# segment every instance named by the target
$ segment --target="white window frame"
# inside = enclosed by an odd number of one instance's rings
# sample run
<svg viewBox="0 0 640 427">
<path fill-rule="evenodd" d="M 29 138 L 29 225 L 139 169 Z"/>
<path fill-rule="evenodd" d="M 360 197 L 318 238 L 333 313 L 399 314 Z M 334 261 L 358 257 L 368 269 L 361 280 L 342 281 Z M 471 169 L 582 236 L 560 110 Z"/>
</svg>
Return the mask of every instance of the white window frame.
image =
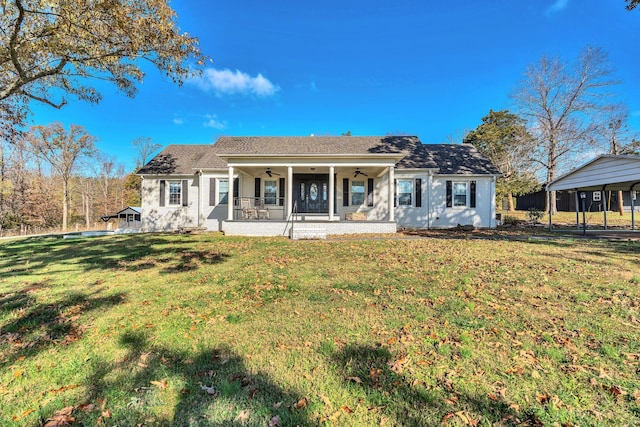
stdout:
<svg viewBox="0 0 640 427">
<path fill-rule="evenodd" d="M 414 185 L 415 187 L 414 179 L 406 178 L 398 178 L 396 186 L 396 199 L 397 207 L 413 207 L 415 202 L 415 197 L 414 192 L 415 190 Z M 400 191 L 401 183 L 408 182 L 410 187 L 410 191 L 401 193 Z M 409 203 L 402 203 L 400 195 L 409 194 Z"/>
<path fill-rule="evenodd" d="M 229 190 L 229 188 L 228 179 L 218 178 L 216 183 L 217 187 L 217 204 L 221 204 L 226 205 L 228 204 Z M 221 184 L 223 183 L 227 183 L 227 189 L 226 193 L 221 191 Z M 228 200 L 224 201 L 223 202 L 223 194 L 226 194 Z"/>
<path fill-rule="evenodd" d="M 470 183 L 467 181 L 452 181 L 451 198 L 452 196 L 452 208 L 456 209 L 462 209 L 469 208 L 470 198 Z M 464 205 L 456 203 L 456 185 L 465 185 L 465 191 L 464 195 L 465 199 L 465 203 Z M 461 193 L 457 195 L 462 195 Z"/>
<path fill-rule="evenodd" d="M 174 180 L 172 181 L 168 181 L 167 191 L 168 193 L 168 201 L 167 206 L 182 206 L 182 181 L 180 180 L 178 181 Z M 177 188 L 177 192 L 173 191 L 172 193 L 172 187 Z M 172 195 L 174 200 L 177 196 L 177 202 L 172 201 Z"/>
<path fill-rule="evenodd" d="M 349 196 L 350 200 L 350 205 L 355 206 L 362 206 L 366 204 L 366 198 L 367 188 L 366 181 L 362 180 L 356 180 L 350 180 Z M 357 183 L 362 183 L 362 187 L 363 191 L 361 192 L 355 192 L 354 189 Z M 362 202 L 358 203 L 354 201 L 354 196 L 358 194 L 362 194 Z M 358 187 L 361 185 L 357 185 Z"/>
<path fill-rule="evenodd" d="M 278 205 L 279 185 L 279 179 L 265 179 L 263 182 L 263 199 L 265 205 Z M 267 196 L 267 182 L 275 182 L 275 187 L 274 185 L 275 190 L 272 197 L 271 195 Z M 273 203 L 270 203 L 271 199 L 273 199 Z"/>
</svg>

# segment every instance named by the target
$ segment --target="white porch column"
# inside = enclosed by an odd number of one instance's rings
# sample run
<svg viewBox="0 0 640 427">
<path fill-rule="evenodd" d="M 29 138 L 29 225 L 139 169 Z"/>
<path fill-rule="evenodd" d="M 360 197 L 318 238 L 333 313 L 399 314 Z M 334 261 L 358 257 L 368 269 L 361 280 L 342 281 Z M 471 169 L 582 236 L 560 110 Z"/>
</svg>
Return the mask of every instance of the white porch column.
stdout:
<svg viewBox="0 0 640 427">
<path fill-rule="evenodd" d="M 388 221 L 395 221 L 395 215 L 394 199 L 395 195 L 394 176 L 394 166 L 390 166 L 388 174 Z"/>
<path fill-rule="evenodd" d="M 232 222 L 233 218 L 234 201 L 233 198 L 233 178 L 234 170 L 233 166 L 228 166 L 228 194 L 227 198 L 228 206 L 227 220 Z"/>
<path fill-rule="evenodd" d="M 287 170 L 287 189 L 286 196 L 287 194 L 286 204 L 285 221 L 289 218 L 292 212 L 293 204 L 293 167 L 288 165 Z"/>
<path fill-rule="evenodd" d="M 329 221 L 333 221 L 334 217 L 334 205 L 335 181 L 334 176 L 335 170 L 334 166 L 329 166 L 329 186 L 328 197 Z"/>
</svg>

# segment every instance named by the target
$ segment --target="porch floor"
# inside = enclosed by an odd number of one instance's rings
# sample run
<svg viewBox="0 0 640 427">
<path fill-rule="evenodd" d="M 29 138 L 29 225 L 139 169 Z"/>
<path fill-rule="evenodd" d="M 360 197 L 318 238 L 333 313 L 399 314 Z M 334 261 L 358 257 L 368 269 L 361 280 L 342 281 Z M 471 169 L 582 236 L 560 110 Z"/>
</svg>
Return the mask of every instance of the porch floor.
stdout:
<svg viewBox="0 0 640 427">
<path fill-rule="evenodd" d="M 294 237 L 297 235 L 314 235 L 321 236 L 355 234 L 383 234 L 396 233 L 398 224 L 394 221 L 341 221 L 336 218 L 334 221 L 315 219 L 300 219 L 296 221 L 260 220 L 244 220 L 222 221 L 222 231 L 227 235 L 256 236 L 281 236 Z"/>
</svg>

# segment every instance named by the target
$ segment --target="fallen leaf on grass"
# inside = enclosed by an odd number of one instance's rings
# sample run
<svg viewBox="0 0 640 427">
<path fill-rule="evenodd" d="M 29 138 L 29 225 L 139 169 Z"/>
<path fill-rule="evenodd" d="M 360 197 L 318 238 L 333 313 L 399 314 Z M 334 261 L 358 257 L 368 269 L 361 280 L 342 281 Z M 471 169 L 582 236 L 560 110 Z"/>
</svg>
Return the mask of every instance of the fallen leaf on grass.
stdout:
<svg viewBox="0 0 640 427">
<path fill-rule="evenodd" d="M 200 388 L 206 392 L 208 394 L 214 397 L 217 397 L 217 393 L 214 386 L 210 386 L 200 385 Z"/>
<path fill-rule="evenodd" d="M 91 412 L 96 409 L 96 405 L 91 403 L 88 403 L 84 404 L 77 406 L 77 409 L 81 410 L 85 412 Z"/>
<path fill-rule="evenodd" d="M 303 397 L 295 404 L 294 403 L 294 408 L 296 409 L 300 409 L 306 406 L 308 402 L 308 400 L 307 399 Z"/>
<path fill-rule="evenodd" d="M 273 409 L 276 410 L 280 408 L 282 406 L 283 402 L 284 401 L 280 401 L 278 402 L 273 404 Z"/>
<path fill-rule="evenodd" d="M 352 377 L 347 377 L 347 380 L 352 381 L 361 385 L 362 381 L 359 377 L 355 376 L 350 376 Z"/>
<path fill-rule="evenodd" d="M 13 417 L 13 421 L 17 421 L 25 417 L 36 410 L 37 409 L 33 408 L 23 412 L 20 416 L 14 415 Z"/>
<path fill-rule="evenodd" d="M 150 383 L 155 386 L 162 390 L 166 390 L 168 385 L 167 379 L 163 379 L 160 381 L 151 381 Z"/>
<path fill-rule="evenodd" d="M 69 406 L 55 412 L 54 415 L 45 422 L 44 427 L 57 427 L 71 424 L 75 422 L 75 418 L 71 415 L 74 409 L 74 406 Z"/>
<path fill-rule="evenodd" d="M 342 410 L 348 413 L 353 413 L 354 411 L 350 408 L 347 406 L 345 405 L 341 407 Z"/>
<path fill-rule="evenodd" d="M 242 410 L 235 419 L 234 421 L 237 422 L 243 422 L 247 421 L 250 417 L 250 411 L 248 410 Z"/>
<path fill-rule="evenodd" d="M 281 423 L 279 416 L 276 415 L 271 418 L 269 422 L 269 427 L 278 427 L 282 424 Z"/>
</svg>

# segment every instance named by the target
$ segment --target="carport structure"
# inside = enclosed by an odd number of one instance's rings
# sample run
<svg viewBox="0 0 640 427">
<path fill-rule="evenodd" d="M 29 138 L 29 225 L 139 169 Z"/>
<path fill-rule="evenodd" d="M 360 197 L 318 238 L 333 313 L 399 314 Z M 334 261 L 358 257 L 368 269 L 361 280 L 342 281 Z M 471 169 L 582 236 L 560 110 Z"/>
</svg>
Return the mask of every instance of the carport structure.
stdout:
<svg viewBox="0 0 640 427">
<path fill-rule="evenodd" d="M 631 195 L 632 230 L 635 230 L 635 209 L 636 191 L 640 189 L 640 156 L 618 155 L 602 155 L 549 183 L 546 189 L 550 201 L 551 199 L 552 191 L 574 191 L 576 199 L 576 211 L 578 211 L 580 194 L 589 191 L 629 191 Z M 604 227 L 607 230 L 607 210 L 603 209 Z M 549 227 L 552 228 L 551 215 L 549 211 Z"/>
</svg>

